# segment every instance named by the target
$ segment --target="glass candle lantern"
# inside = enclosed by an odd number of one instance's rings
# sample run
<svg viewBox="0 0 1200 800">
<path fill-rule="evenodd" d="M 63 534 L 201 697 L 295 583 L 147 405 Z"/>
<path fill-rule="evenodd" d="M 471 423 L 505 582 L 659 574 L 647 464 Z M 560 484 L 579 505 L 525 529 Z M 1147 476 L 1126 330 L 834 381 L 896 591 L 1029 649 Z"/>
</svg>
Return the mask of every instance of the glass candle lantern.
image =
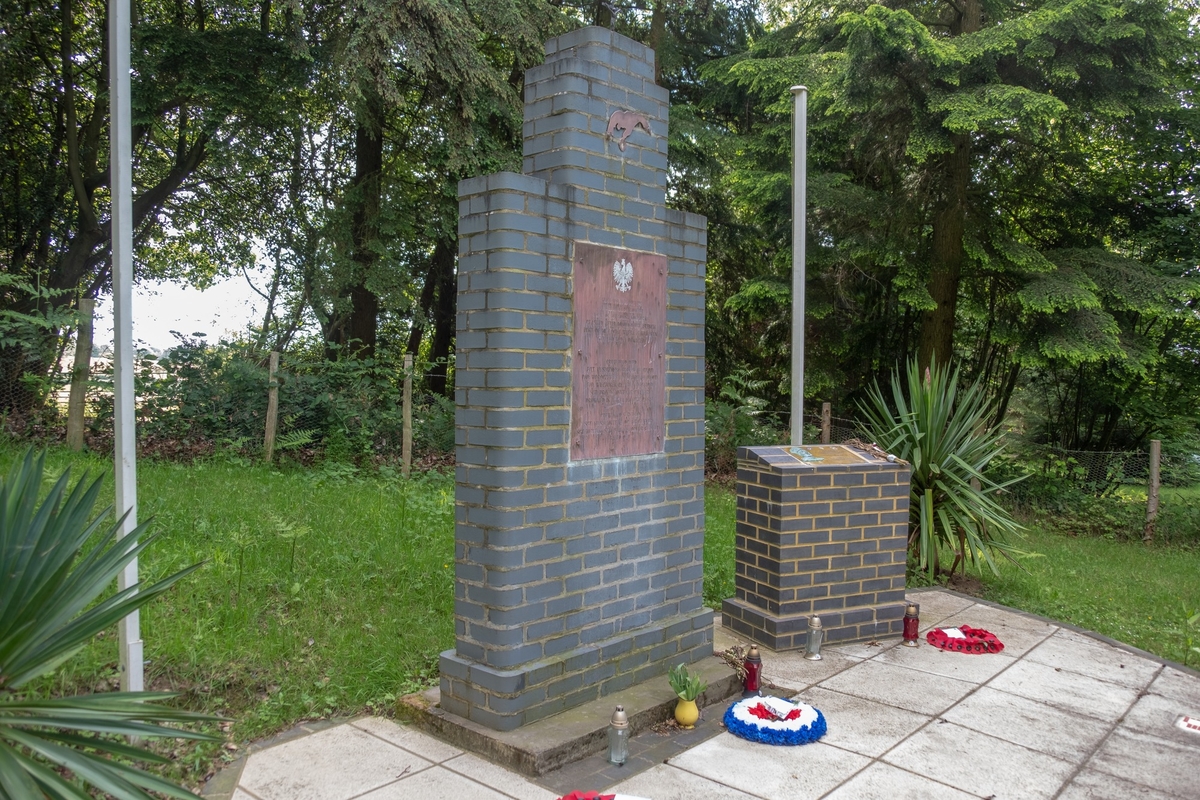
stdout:
<svg viewBox="0 0 1200 800">
<path fill-rule="evenodd" d="M 761 678 L 762 662 L 757 645 L 751 643 L 748 653 L 743 662 L 745 672 L 743 697 L 761 696 L 761 688 L 760 684 Z"/>
<path fill-rule="evenodd" d="M 809 617 L 808 623 L 807 636 L 804 658 L 807 660 L 821 660 L 822 658 L 820 651 L 823 638 L 823 630 L 822 623 L 819 617 L 814 615 Z"/>
<path fill-rule="evenodd" d="M 608 762 L 618 765 L 623 765 L 628 757 L 628 743 L 630 732 L 628 718 L 623 705 L 617 705 L 611 718 L 608 733 Z"/>
<path fill-rule="evenodd" d="M 919 604 L 913 603 L 908 603 L 903 620 L 903 638 L 902 645 L 910 647 L 917 647 L 919 643 L 918 641 L 919 617 Z"/>
</svg>

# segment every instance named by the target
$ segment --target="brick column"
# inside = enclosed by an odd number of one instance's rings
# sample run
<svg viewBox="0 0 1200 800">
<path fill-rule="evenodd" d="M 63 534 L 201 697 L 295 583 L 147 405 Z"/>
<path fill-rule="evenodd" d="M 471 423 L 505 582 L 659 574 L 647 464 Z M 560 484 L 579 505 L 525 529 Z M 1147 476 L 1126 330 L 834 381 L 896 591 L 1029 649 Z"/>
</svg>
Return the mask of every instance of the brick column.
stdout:
<svg viewBox="0 0 1200 800">
<path fill-rule="evenodd" d="M 668 92 L 653 83 L 653 51 L 604 28 L 585 28 L 548 41 L 546 63 L 527 71 L 524 174 L 502 173 L 461 182 L 460 206 L 456 364 L 457 439 L 455 648 L 441 656 L 441 704 L 447 712 L 505 731 L 661 675 L 678 662 L 693 662 L 712 653 L 711 611 L 702 608 L 705 218 L 665 208 Z M 654 446 L 613 458 L 572 458 L 572 388 L 580 356 L 573 327 L 578 312 L 575 285 L 585 247 L 611 247 L 614 260 L 638 263 L 633 292 L 614 289 L 611 302 L 634 303 L 638 282 L 650 278 L 641 265 L 663 263 L 663 305 L 638 311 L 665 331 L 661 395 L 663 421 Z M 645 124 L 608 133 L 615 111 L 642 118 Z"/>
<path fill-rule="evenodd" d="M 739 447 L 737 481 L 736 565 L 736 597 L 723 601 L 723 624 L 740 634 L 776 650 L 800 649 L 806 644 L 808 617 L 819 615 L 828 642 L 862 641 L 901 633 L 904 604 L 910 482 L 910 469 L 904 462 L 890 462 L 838 444 L 798 447 Z"/>
</svg>

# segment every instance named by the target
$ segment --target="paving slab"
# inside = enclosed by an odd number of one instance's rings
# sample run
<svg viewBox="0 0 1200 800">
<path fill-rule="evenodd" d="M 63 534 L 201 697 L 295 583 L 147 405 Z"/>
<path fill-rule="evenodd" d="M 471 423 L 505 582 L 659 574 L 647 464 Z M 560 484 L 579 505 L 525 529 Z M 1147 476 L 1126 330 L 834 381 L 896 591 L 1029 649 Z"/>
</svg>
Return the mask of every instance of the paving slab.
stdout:
<svg viewBox="0 0 1200 800">
<path fill-rule="evenodd" d="M 1002 652 L 997 654 L 993 653 L 973 654 L 949 652 L 933 646 L 921 639 L 917 647 L 897 646 L 881 652 L 873 659 L 877 662 L 895 665 L 943 676 L 975 684 L 982 684 L 1015 663 L 1017 659 Z"/>
<path fill-rule="evenodd" d="M 521 800 L 554 800 L 561 795 L 537 785 L 522 776 L 502 768 L 473 754 L 465 753 L 441 763 L 444 768 L 486 785 L 502 793 Z"/>
<path fill-rule="evenodd" d="M 722 703 L 703 710 L 693 730 L 682 730 L 677 727 L 661 727 L 659 731 L 647 731 L 629 739 L 628 760 L 619 766 L 609 763 L 605 750 L 538 777 L 538 783 L 556 792 L 556 797 L 574 790 L 587 791 L 598 791 L 614 783 L 622 781 L 639 772 L 650 769 L 724 731 L 721 720 L 727 704 Z"/>
<path fill-rule="evenodd" d="M 1068 712 L 1053 706 L 984 686 L 942 714 L 942 718 L 961 726 L 1076 764 L 1083 764 L 1113 728 L 1111 722 Z"/>
<path fill-rule="evenodd" d="M 1162 668 L 1161 664 L 1072 630 L 1059 629 L 1028 652 L 1026 660 L 1138 689 L 1145 688 L 1157 675 Z"/>
<path fill-rule="evenodd" d="M 1200 717 L 1200 681 L 1196 677 L 1196 673 L 1183 671 L 1173 667 L 1168 664 L 1149 686 L 1148 691 L 1157 695 L 1173 699 L 1190 708 L 1189 716 Z"/>
<path fill-rule="evenodd" d="M 763 679 L 769 683 L 792 692 L 798 692 L 828 679 L 865 660 L 865 656 L 858 656 L 847 653 L 840 649 L 824 648 L 822 652 L 822 659 L 818 661 L 810 661 L 803 658 L 801 654 L 793 653 L 782 654 L 762 649 L 763 667 Z"/>
<path fill-rule="evenodd" d="M 868 660 L 821 683 L 822 687 L 931 716 L 941 713 L 974 689 L 975 685 L 967 682 L 901 666 Z"/>
<path fill-rule="evenodd" d="M 1036 751 L 948 722 L 939 721 L 926 726 L 884 756 L 884 761 L 939 782 L 960 787 L 984 797 L 993 796 L 1007 798 L 1052 798 L 1076 769 L 1075 765 Z"/>
<path fill-rule="evenodd" d="M 1194 796 L 1190 798 L 1183 798 L 1163 792 L 1094 770 L 1084 769 L 1079 773 L 1055 800 L 1194 800 Z"/>
<path fill-rule="evenodd" d="M 1087 765 L 1090 769 L 1128 780 L 1161 792 L 1183 798 L 1200 798 L 1200 745 L 1187 747 L 1159 738 L 1124 730 L 1115 730 Z"/>
<path fill-rule="evenodd" d="M 522 798 L 504 794 L 488 786 L 436 765 L 431 768 L 403 778 L 391 784 L 361 796 L 361 800 L 460 800 L 467 798 L 482 800 L 523 800 Z"/>
<path fill-rule="evenodd" d="M 826 796 L 825 800 L 972 800 L 978 796 L 912 773 L 882 762 L 875 762 Z"/>
<path fill-rule="evenodd" d="M 671 760 L 670 765 L 767 800 L 791 800 L 795 798 L 818 797 L 833 789 L 869 764 L 870 758 L 819 742 L 797 747 L 774 747 L 751 742 L 727 734 L 711 740 Z"/>
<path fill-rule="evenodd" d="M 965 624 L 975 628 L 983 628 L 995 635 L 1005 647 L 1003 653 L 1010 657 L 1018 657 L 1024 654 L 1058 630 L 1059 627 L 1042 620 L 1010 610 L 980 603 L 976 603 L 963 611 L 948 617 L 935 627 L 956 627 Z"/>
<path fill-rule="evenodd" d="M 482 757 L 400 721 L 372 717 L 313 721 L 241 750 L 247 754 L 211 780 L 203 793 L 212 800 L 432 800 L 465 797 L 553 800 L 570 789 L 597 790 L 659 800 L 775 800 L 905 798 L 960 800 L 967 797 L 1026 798 L 1057 797 L 1063 800 L 1195 800 L 1200 797 L 1200 737 L 1174 727 L 1181 714 L 1200 716 L 1200 674 L 1075 630 L 939 590 L 916 592 L 924 622 L 933 616 L 994 631 L 1007 645 L 1002 654 L 973 656 L 943 652 L 924 644 L 914 649 L 899 647 L 895 638 L 870 648 L 863 643 L 825 647 L 822 662 L 806 662 L 799 651 L 763 652 L 765 678 L 788 689 L 772 692 L 811 703 L 825 713 L 830 729 L 821 742 L 791 749 L 750 743 L 721 730 L 724 702 L 709 706 L 695 731 L 662 736 L 646 731 L 633 737 L 628 768 L 609 766 L 601 753 L 579 758 L 562 769 L 532 780 L 516 773 L 512 759 Z M 609 705 L 590 723 L 602 741 Z M 553 727 L 571 727 L 560 718 Z"/>
<path fill-rule="evenodd" d="M 1181 746 L 1200 748 L 1200 733 L 1184 730 L 1176 725 L 1177 720 L 1184 715 L 1194 718 L 1200 718 L 1200 709 L 1192 709 L 1180 703 L 1177 699 L 1164 697 L 1153 693 L 1147 693 L 1139 698 L 1120 723 L 1118 729 L 1147 735 L 1173 742 Z"/>
<path fill-rule="evenodd" d="M 827 733 L 821 742 L 872 757 L 880 756 L 928 722 L 928 716 L 852 695 L 819 687 L 813 687 L 799 694 L 797 699 L 818 708 L 827 719 Z"/>
<path fill-rule="evenodd" d="M 258 752 L 249 758 L 238 785 L 262 800 L 345 800 L 394 782 L 405 774 L 431 766 L 431 762 L 385 742 L 352 725 L 344 724 Z"/>
<path fill-rule="evenodd" d="M 919 610 L 920 622 L 919 629 L 923 632 L 936 627 L 940 627 L 942 621 L 976 605 L 975 599 L 935 589 L 918 590 L 909 590 L 907 594 L 908 600 L 919 604 Z"/>
<path fill-rule="evenodd" d="M 747 794 L 725 784 L 714 781 L 668 765 L 659 765 L 650 770 L 616 784 L 608 789 L 608 793 L 617 793 L 659 800 L 752 800 L 757 796 Z"/>
<path fill-rule="evenodd" d="M 402 748 L 430 762 L 437 763 L 460 755 L 464 752 L 411 727 L 402 726 L 391 720 L 377 717 L 365 717 L 353 720 L 350 724 L 389 743 Z"/>
<path fill-rule="evenodd" d="M 988 683 L 991 687 L 1071 711 L 1104 720 L 1117 720 L 1131 707 L 1138 694 L 1138 690 L 1077 673 L 1025 660 L 1022 660 Z"/>
</svg>

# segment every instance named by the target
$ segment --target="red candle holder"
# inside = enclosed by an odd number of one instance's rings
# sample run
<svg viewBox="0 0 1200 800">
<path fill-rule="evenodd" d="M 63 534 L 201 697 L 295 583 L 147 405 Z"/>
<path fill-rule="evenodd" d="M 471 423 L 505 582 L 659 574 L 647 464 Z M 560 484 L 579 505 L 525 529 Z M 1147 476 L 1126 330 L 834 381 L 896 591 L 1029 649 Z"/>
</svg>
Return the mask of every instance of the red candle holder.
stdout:
<svg viewBox="0 0 1200 800">
<path fill-rule="evenodd" d="M 745 671 L 743 698 L 761 695 L 760 683 L 762 666 L 762 661 L 757 646 L 752 643 L 743 664 Z"/>
<path fill-rule="evenodd" d="M 910 647 L 917 647 L 919 636 L 919 604 L 913 603 L 909 603 L 906 610 L 903 621 L 903 638 L 902 645 Z"/>
</svg>

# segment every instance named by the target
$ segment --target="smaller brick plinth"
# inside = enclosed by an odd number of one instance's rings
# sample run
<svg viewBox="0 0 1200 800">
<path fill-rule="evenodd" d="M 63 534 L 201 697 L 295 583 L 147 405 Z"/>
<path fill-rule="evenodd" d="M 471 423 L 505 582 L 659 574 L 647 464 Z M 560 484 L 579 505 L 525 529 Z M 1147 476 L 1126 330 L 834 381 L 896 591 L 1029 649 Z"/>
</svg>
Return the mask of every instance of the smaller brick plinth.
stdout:
<svg viewBox="0 0 1200 800">
<path fill-rule="evenodd" d="M 904 462 L 890 462 L 843 445 L 822 445 L 801 447 L 742 447 L 738 451 L 736 549 L 736 597 L 723 601 L 723 624 L 738 634 L 778 651 L 805 647 L 809 616 L 820 616 L 827 642 L 863 641 L 901 633 L 904 609 L 906 556 L 911 468 Z"/>
</svg>

